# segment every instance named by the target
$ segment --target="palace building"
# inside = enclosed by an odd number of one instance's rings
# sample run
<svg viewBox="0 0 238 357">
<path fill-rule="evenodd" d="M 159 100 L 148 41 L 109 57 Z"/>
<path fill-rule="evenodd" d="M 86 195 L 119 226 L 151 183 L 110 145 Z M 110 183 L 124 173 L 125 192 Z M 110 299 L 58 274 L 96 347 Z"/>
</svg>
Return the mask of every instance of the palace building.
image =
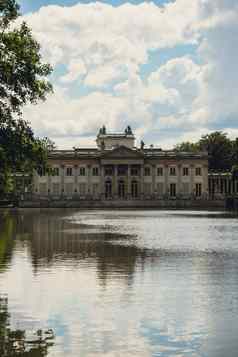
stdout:
<svg viewBox="0 0 238 357">
<path fill-rule="evenodd" d="M 208 197 L 208 156 L 206 152 L 195 153 L 191 152 L 180 152 L 168 150 L 162 150 L 152 146 L 146 147 L 142 141 L 140 147 L 135 146 L 135 137 L 129 125 L 123 133 L 109 133 L 103 125 L 96 137 L 96 148 L 74 148 L 70 150 L 53 150 L 49 156 L 49 161 L 53 174 L 46 174 L 41 170 L 34 176 L 33 193 L 38 198 L 48 198 L 54 200 L 60 199 L 85 200 L 142 200 L 185 199 L 199 199 Z"/>
</svg>

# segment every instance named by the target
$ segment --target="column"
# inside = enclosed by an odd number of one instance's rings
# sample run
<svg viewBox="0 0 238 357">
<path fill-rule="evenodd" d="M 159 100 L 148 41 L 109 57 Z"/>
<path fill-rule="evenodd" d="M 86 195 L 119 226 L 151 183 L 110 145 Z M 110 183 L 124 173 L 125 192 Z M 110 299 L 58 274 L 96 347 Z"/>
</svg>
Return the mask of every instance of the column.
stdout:
<svg viewBox="0 0 238 357">
<path fill-rule="evenodd" d="M 78 183 L 78 165 L 74 165 L 74 195 L 78 195 L 78 188 L 79 190 Z"/>
<path fill-rule="evenodd" d="M 190 187 L 191 196 L 193 199 L 194 195 L 194 166 L 192 163 L 190 166 L 190 171 L 191 173 L 190 178 L 191 176 Z"/>
<path fill-rule="evenodd" d="M 155 190 L 156 192 L 155 182 L 156 170 L 156 166 L 154 164 L 150 167 L 152 167 L 152 197 L 154 198 L 156 197 L 156 193 Z"/>
<path fill-rule="evenodd" d="M 144 165 L 142 164 L 140 168 L 141 183 L 140 196 L 141 199 L 144 199 Z"/>
<path fill-rule="evenodd" d="M 87 196 L 91 196 L 92 195 L 91 180 L 91 165 L 87 165 Z"/>
<path fill-rule="evenodd" d="M 168 177 L 168 165 L 166 165 L 168 164 L 164 165 L 164 189 L 165 197 L 168 197 L 169 195 L 169 184 L 168 180 L 169 182 Z"/>
<path fill-rule="evenodd" d="M 100 168 L 100 172 L 101 176 L 100 174 L 101 180 L 101 198 L 104 199 L 105 199 L 105 190 L 104 175 L 104 167 L 102 164 Z"/>
<path fill-rule="evenodd" d="M 202 169 L 202 175 L 203 179 L 202 186 L 202 194 L 204 194 L 207 199 L 209 195 L 208 178 L 208 165 L 204 165 Z"/>
<path fill-rule="evenodd" d="M 65 195 L 64 188 L 65 190 L 64 184 L 65 166 L 63 165 L 61 165 L 61 171 L 60 169 L 61 179 L 61 196 L 64 196 Z"/>
<path fill-rule="evenodd" d="M 181 197 L 182 195 L 182 181 L 181 183 L 182 179 L 182 165 L 180 164 L 178 164 L 177 169 L 178 167 L 178 172 L 177 187 L 178 185 L 177 190 L 177 196 Z"/>
<path fill-rule="evenodd" d="M 128 199 L 131 199 L 131 165 L 128 164 L 127 177 L 127 195 Z"/>
<path fill-rule="evenodd" d="M 113 165 L 113 170 L 114 174 L 112 184 L 112 195 L 114 199 L 117 199 L 118 197 L 118 165 Z"/>
</svg>

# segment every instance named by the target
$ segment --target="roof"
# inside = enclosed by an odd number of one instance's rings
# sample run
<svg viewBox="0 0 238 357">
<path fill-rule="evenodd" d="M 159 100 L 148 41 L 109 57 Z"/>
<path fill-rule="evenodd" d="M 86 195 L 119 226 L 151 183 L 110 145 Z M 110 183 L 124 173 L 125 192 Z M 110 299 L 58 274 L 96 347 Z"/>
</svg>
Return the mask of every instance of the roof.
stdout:
<svg viewBox="0 0 238 357">
<path fill-rule="evenodd" d="M 140 153 L 144 158 L 157 158 L 190 159 L 188 158 L 195 159 L 207 159 L 208 157 L 207 152 L 181 152 L 169 150 L 162 150 L 158 148 L 148 148 L 141 150 L 137 148 L 130 149 L 125 146 L 120 146 L 120 147 L 109 149 L 101 150 L 97 148 L 76 148 L 72 150 L 57 150 L 51 151 L 49 155 L 49 159 L 78 158 L 102 158 L 110 153 L 110 156 L 113 156 L 113 152 L 117 153 L 119 148 L 126 148 L 127 152 L 132 154 L 136 153 Z"/>
</svg>

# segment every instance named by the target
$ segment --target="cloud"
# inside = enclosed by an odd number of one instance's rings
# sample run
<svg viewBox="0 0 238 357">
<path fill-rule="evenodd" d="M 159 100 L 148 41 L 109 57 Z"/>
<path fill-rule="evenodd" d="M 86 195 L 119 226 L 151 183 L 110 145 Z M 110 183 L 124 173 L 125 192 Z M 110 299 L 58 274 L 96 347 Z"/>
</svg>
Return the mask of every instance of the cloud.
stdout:
<svg viewBox="0 0 238 357">
<path fill-rule="evenodd" d="M 175 143 L 185 134 L 190 133 L 192 138 L 200 131 L 210 131 L 214 128 L 229 128 L 229 118 L 235 118 L 238 113 L 237 93 L 238 89 L 238 73 L 236 68 L 238 60 L 238 6 L 235 0 L 176 0 L 161 8 L 152 3 L 142 3 L 138 5 L 127 3 L 117 7 L 97 2 L 85 4 L 80 3 L 72 7 L 50 6 L 42 7 L 38 12 L 26 15 L 24 19 L 28 22 L 41 45 L 43 58 L 55 65 L 55 93 L 46 102 L 35 107 L 27 107 L 24 113 L 39 135 L 47 135 L 67 146 L 72 144 L 72 138 L 78 141 L 92 143 L 91 139 L 101 125 L 105 124 L 112 130 L 122 130 L 128 123 L 134 128 L 139 139 L 144 135 L 148 141 L 163 142 Z M 194 51 L 187 49 L 187 54 L 178 57 L 176 49 L 179 45 L 185 47 L 190 44 L 196 45 Z M 143 64 L 149 68 L 147 76 L 143 76 Z M 150 54 L 158 52 L 158 59 L 154 58 L 152 64 Z M 170 58 L 163 62 L 160 58 L 170 52 Z M 62 64 L 65 69 L 64 74 L 56 69 Z"/>
</svg>

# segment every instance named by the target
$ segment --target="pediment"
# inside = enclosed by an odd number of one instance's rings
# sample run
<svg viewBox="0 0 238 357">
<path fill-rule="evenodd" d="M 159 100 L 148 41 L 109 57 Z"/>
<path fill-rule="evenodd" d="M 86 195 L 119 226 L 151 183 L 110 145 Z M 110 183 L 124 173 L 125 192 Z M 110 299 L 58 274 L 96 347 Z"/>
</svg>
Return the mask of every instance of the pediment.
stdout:
<svg viewBox="0 0 238 357">
<path fill-rule="evenodd" d="M 102 155 L 102 158 L 136 158 L 140 159 L 144 156 L 142 152 L 136 149 L 131 149 L 125 146 L 120 146 L 116 148 L 107 152 L 106 150 Z"/>
</svg>

